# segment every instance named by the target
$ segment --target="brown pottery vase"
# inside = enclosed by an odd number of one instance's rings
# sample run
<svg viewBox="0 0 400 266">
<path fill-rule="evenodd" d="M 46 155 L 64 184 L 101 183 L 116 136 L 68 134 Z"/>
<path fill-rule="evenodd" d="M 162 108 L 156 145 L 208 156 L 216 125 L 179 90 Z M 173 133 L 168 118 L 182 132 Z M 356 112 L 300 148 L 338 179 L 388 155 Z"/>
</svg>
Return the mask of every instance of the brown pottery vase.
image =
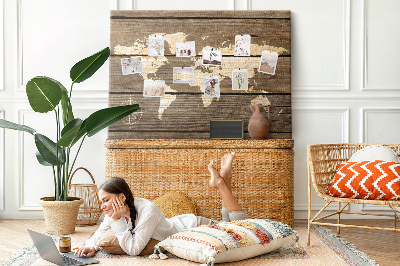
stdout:
<svg viewBox="0 0 400 266">
<path fill-rule="evenodd" d="M 268 108 L 268 118 L 262 111 L 262 104 L 258 104 L 254 106 L 250 104 L 250 109 L 252 110 L 253 114 L 249 120 L 248 129 L 251 139 L 255 139 L 259 140 L 266 139 L 269 133 L 269 105 Z"/>
</svg>

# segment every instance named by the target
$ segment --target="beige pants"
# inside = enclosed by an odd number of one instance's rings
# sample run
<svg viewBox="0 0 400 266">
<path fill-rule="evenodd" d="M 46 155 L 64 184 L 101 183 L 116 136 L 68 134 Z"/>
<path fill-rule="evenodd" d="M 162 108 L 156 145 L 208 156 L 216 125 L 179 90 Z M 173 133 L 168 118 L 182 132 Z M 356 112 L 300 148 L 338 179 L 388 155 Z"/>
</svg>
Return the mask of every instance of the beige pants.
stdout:
<svg viewBox="0 0 400 266">
<path fill-rule="evenodd" d="M 243 211 L 236 211 L 228 212 L 225 206 L 223 206 L 221 210 L 222 217 L 222 221 L 218 221 L 199 216 L 195 216 L 197 217 L 197 225 L 209 225 L 216 224 L 222 222 L 228 222 L 240 220 L 248 219 L 248 218 L 247 214 Z"/>
</svg>

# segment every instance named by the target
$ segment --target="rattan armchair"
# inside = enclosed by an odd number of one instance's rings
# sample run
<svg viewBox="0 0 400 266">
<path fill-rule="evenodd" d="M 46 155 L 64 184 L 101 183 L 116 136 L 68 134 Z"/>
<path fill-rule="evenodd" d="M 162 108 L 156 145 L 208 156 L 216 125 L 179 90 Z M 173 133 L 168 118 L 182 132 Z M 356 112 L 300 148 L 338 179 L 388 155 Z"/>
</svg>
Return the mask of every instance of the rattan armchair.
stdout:
<svg viewBox="0 0 400 266">
<path fill-rule="evenodd" d="M 341 144 L 327 144 L 309 145 L 307 150 L 308 158 L 308 176 L 309 180 L 308 195 L 309 202 L 308 225 L 308 238 L 307 245 L 310 245 L 310 229 L 312 224 L 321 225 L 336 226 L 338 234 L 340 231 L 340 227 L 347 227 L 373 229 L 395 231 L 400 232 L 400 229 L 397 228 L 397 221 L 400 218 L 396 211 L 400 211 L 400 200 L 370 200 L 356 199 L 332 197 L 326 193 L 330 186 L 334 178 L 337 164 L 345 162 L 357 151 L 369 145 L 375 144 L 355 144 L 343 143 Z M 394 217 L 394 228 L 389 228 L 362 226 L 346 224 L 341 224 L 341 214 L 352 214 L 369 215 Z M 380 214 L 353 212 L 344 210 L 350 204 L 361 204 L 388 205 L 394 214 Z M 319 197 L 328 203 L 313 217 L 311 217 L 311 187 L 313 187 Z M 338 202 L 338 210 L 331 213 L 320 217 L 321 214 L 331 203 Z M 398 156 L 400 152 L 399 148 L 399 144 L 378 144 L 388 146 L 396 152 Z M 337 214 L 337 223 L 331 223 L 320 221 Z"/>
</svg>

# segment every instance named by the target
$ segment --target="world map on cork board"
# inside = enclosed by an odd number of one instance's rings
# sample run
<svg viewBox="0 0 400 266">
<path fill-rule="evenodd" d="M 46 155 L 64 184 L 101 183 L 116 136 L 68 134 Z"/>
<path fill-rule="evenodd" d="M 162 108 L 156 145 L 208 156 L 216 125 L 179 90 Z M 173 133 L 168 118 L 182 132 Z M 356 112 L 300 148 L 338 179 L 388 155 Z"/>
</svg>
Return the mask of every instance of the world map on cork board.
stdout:
<svg viewBox="0 0 400 266">
<path fill-rule="evenodd" d="M 291 38 L 290 11 L 111 11 L 110 22 L 110 72 L 109 105 L 114 106 L 137 103 L 141 106 L 140 110 L 109 127 L 108 138 L 117 139 L 210 139 L 210 120 L 219 119 L 234 120 L 243 120 L 244 138 L 249 140 L 248 123 L 252 113 L 249 105 L 254 104 L 270 105 L 270 127 L 269 139 L 292 139 L 291 114 Z"/>
</svg>

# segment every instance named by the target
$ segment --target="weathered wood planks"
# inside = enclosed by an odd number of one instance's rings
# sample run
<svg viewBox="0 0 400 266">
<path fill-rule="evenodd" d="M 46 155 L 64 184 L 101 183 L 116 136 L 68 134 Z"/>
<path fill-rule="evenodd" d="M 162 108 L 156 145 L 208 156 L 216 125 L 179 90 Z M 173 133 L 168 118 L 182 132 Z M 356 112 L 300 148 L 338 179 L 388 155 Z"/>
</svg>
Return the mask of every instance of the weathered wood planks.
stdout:
<svg viewBox="0 0 400 266">
<path fill-rule="evenodd" d="M 142 108 L 140 111 L 109 127 L 109 138 L 138 138 L 142 139 L 157 138 L 165 139 L 196 138 L 205 139 L 209 138 L 209 119 L 243 119 L 245 138 L 249 138 L 247 128 L 251 113 L 249 105 L 258 101 L 263 97 L 267 97 L 271 103 L 270 138 L 285 139 L 291 138 L 291 78 L 290 11 L 111 11 L 110 62 L 110 92 L 109 105 L 114 106 L 137 102 Z M 155 98 L 143 97 L 143 81 L 153 78 L 166 81 L 165 98 Z M 275 76 L 258 72 L 262 50 L 276 51 L 279 55 Z M 122 75 L 121 59 L 129 56 L 142 56 L 144 73 Z M 235 42 L 235 35 L 251 34 L 251 57 L 235 57 L 233 54 Z M 209 75 L 218 76 L 220 80 L 220 98 L 204 99 L 203 78 Z M 147 57 L 148 35 L 164 35 L 164 57 Z M 232 69 L 247 69 L 249 73 L 249 91 L 232 90 Z M 173 84 L 173 67 L 194 67 L 194 84 Z M 223 51 L 222 66 L 202 66 L 202 49 L 212 49 Z M 196 57 L 175 57 L 175 42 L 185 41 L 196 41 Z"/>
</svg>

